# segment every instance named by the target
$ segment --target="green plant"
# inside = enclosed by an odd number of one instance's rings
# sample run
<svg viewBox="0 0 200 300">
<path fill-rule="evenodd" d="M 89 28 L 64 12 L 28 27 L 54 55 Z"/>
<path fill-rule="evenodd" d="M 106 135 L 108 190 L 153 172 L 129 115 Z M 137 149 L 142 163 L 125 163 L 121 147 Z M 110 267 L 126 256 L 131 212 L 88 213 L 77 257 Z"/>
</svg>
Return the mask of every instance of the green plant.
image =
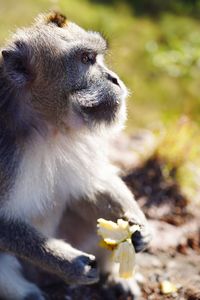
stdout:
<svg viewBox="0 0 200 300">
<path fill-rule="evenodd" d="M 197 200 L 200 204 L 200 199 L 199 195 L 200 189 L 200 140 L 199 129 L 196 123 L 192 122 L 191 120 L 184 116 L 169 127 L 160 134 L 160 141 L 158 144 L 155 155 L 161 158 L 165 162 L 163 172 L 166 177 L 173 177 L 179 184 L 182 192 L 186 195 L 188 199 L 192 202 Z"/>
</svg>

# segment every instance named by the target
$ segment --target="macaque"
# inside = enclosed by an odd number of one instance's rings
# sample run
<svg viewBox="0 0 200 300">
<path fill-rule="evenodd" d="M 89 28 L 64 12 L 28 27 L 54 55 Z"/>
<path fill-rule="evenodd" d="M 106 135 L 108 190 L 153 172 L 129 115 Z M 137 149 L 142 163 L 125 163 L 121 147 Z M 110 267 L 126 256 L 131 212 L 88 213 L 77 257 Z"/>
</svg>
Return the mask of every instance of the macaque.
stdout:
<svg viewBox="0 0 200 300">
<path fill-rule="evenodd" d="M 107 50 L 107 42 L 98 32 L 86 31 L 67 19 L 61 14 L 54 12 L 39 16 L 31 27 L 17 30 L 8 44 L 1 49 L 0 62 L 0 252 L 0 298 L 8 300 L 41 300 L 46 299 L 37 285 L 29 281 L 23 276 L 21 259 L 48 272 L 55 274 L 69 284 L 93 284 L 99 280 L 99 271 L 92 247 L 87 254 L 80 246 L 75 247 L 57 237 L 57 229 L 65 209 L 69 208 L 81 215 L 77 222 L 85 218 L 89 223 L 94 224 L 98 216 L 114 219 L 122 217 L 133 223 L 140 224 L 142 229 L 134 245 L 137 251 L 144 250 L 149 240 L 149 231 L 147 222 L 129 189 L 119 177 L 117 169 L 110 161 L 108 153 L 108 146 L 111 138 L 123 125 L 126 118 L 126 87 L 116 74 L 106 67 L 103 57 Z M 77 227 L 73 227 L 73 235 L 78 234 L 79 223 Z M 91 211 L 93 206 L 94 213 L 87 217 L 87 211 Z M 72 226 L 68 221 L 68 227 Z"/>
</svg>

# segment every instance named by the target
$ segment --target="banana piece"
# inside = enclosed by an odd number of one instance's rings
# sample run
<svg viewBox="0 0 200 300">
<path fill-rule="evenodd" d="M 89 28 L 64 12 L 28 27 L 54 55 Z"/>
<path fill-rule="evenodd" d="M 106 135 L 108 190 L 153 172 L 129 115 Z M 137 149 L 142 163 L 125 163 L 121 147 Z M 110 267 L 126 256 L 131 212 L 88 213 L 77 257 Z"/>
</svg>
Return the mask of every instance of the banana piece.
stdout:
<svg viewBox="0 0 200 300">
<path fill-rule="evenodd" d="M 128 227 L 128 222 L 127 222 L 123 220 L 119 219 L 119 223 L 115 223 L 111 221 L 108 221 L 102 218 L 97 220 L 98 224 L 98 234 L 103 237 L 104 242 L 105 242 L 110 245 L 116 245 L 126 239 L 129 234 Z"/>
<path fill-rule="evenodd" d="M 119 263 L 119 276 L 123 278 L 129 278 L 133 276 L 135 264 L 135 252 L 134 248 L 130 239 L 126 241 L 121 243 L 120 243 L 114 253 L 114 261 L 117 263 Z"/>
<path fill-rule="evenodd" d="M 113 261 L 119 264 L 119 276 L 123 278 L 128 278 L 132 277 L 134 273 L 135 263 L 135 250 L 131 240 L 132 235 L 136 230 L 140 230 L 139 225 L 130 226 L 128 222 L 118 218 L 117 223 L 100 218 L 96 221 L 98 222 L 97 227 L 98 228 L 97 233 L 104 239 L 100 242 L 101 246 L 105 247 L 105 248 L 113 251 Z"/>
</svg>

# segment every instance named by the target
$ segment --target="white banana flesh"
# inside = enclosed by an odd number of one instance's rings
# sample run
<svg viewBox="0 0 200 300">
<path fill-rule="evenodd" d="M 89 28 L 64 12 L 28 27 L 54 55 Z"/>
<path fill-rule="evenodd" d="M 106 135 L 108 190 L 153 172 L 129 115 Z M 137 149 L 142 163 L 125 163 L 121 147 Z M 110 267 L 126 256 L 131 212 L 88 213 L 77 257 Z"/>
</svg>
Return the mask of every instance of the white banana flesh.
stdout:
<svg viewBox="0 0 200 300">
<path fill-rule="evenodd" d="M 111 245 L 110 249 L 113 250 L 113 261 L 119 264 L 119 276 L 125 278 L 129 278 L 133 276 L 135 267 L 135 250 L 131 240 L 132 235 L 136 230 L 140 230 L 140 227 L 137 225 L 130 226 L 128 222 L 121 219 L 117 219 L 117 223 L 109 221 L 102 218 L 97 220 L 98 233 L 102 238 L 104 242 L 108 249 Z"/>
</svg>

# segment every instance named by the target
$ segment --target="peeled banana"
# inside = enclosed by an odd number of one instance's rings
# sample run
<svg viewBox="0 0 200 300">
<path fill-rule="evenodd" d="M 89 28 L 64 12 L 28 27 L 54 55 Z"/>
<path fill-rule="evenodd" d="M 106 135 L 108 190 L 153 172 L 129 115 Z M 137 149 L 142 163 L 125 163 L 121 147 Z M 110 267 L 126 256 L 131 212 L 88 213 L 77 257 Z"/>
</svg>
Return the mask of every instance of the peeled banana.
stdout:
<svg viewBox="0 0 200 300">
<path fill-rule="evenodd" d="M 100 245 L 108 249 L 113 251 L 113 258 L 114 262 L 119 263 L 119 276 L 123 278 L 127 278 L 132 277 L 134 273 L 135 263 L 135 250 L 131 240 L 131 237 L 134 232 L 140 230 L 140 225 L 134 225 L 130 226 L 128 222 L 118 218 L 117 223 L 101 218 L 97 220 L 97 228 L 98 228 L 97 232 L 102 238 Z"/>
</svg>

